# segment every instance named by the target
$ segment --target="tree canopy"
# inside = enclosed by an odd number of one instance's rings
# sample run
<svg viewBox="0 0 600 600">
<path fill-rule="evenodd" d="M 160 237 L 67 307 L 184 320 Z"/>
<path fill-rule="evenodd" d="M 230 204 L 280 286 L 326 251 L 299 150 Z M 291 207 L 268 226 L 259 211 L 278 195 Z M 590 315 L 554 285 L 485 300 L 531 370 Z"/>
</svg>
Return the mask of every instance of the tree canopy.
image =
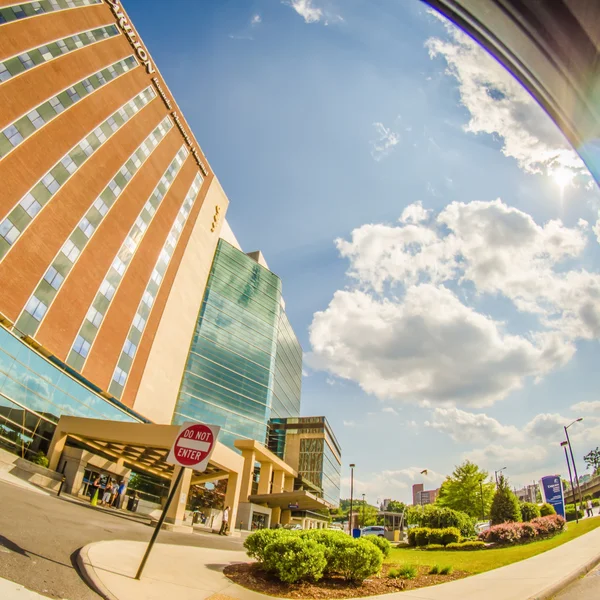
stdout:
<svg viewBox="0 0 600 600">
<path fill-rule="evenodd" d="M 594 474 L 597 474 L 600 470 L 600 448 L 596 446 L 596 449 L 592 450 L 586 455 L 584 456 L 584 460 L 588 468 L 592 468 Z"/>
<path fill-rule="evenodd" d="M 456 467 L 452 474 L 448 476 L 442 485 L 435 505 L 463 512 L 472 517 L 480 518 L 488 516 L 494 494 L 494 484 L 488 481 L 489 476 L 487 472 L 481 469 L 475 464 L 467 460 Z M 483 492 L 483 516 L 482 513 L 482 490 Z"/>
<path fill-rule="evenodd" d="M 500 474 L 497 489 L 493 499 L 490 516 L 492 525 L 500 524 L 506 522 L 520 522 L 522 517 L 519 503 L 517 497 L 510 489 L 508 481 L 503 474 Z"/>
</svg>

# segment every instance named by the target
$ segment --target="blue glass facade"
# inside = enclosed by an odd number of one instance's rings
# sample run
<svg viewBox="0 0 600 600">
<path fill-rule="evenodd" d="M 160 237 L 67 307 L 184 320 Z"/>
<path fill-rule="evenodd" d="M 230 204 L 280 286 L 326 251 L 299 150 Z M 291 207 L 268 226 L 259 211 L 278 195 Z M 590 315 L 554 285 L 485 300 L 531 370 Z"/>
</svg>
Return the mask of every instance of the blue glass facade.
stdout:
<svg viewBox="0 0 600 600">
<path fill-rule="evenodd" d="M 144 421 L 142 417 L 105 399 L 39 354 L 20 339 L 0 326 L 0 446 L 27 457 L 39 450 L 46 451 L 56 424 L 61 415 L 66 415 L 134 422 Z"/>
<path fill-rule="evenodd" d="M 281 306 L 281 282 L 277 276 L 245 254 L 225 241 L 220 239 L 217 248 L 192 341 L 173 419 L 175 424 L 190 420 L 208 422 L 222 426 L 220 441 L 233 448 L 234 439 L 245 438 L 266 442 L 267 424 L 273 414 L 294 415 L 299 413 L 302 352 Z"/>
</svg>

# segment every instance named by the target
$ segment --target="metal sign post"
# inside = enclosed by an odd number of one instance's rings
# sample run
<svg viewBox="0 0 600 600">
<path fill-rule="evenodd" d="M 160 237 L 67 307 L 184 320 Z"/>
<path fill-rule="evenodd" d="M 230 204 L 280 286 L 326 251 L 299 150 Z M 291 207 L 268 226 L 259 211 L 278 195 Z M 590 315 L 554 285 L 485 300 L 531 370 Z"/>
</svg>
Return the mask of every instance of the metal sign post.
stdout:
<svg viewBox="0 0 600 600">
<path fill-rule="evenodd" d="M 170 506 L 182 480 L 185 468 L 190 468 L 201 473 L 206 469 L 215 446 L 220 427 L 215 425 L 210 425 L 188 422 L 182 425 L 165 462 L 181 467 L 169 494 L 167 500 L 136 574 L 135 579 L 140 579 L 148 558 L 162 526 Z"/>
</svg>

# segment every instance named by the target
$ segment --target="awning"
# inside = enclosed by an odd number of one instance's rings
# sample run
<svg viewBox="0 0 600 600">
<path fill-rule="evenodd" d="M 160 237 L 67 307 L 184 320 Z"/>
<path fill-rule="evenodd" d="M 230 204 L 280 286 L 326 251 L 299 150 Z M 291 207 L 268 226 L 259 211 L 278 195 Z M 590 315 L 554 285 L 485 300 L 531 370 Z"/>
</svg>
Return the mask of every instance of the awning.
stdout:
<svg viewBox="0 0 600 600">
<path fill-rule="evenodd" d="M 321 498 L 306 491 L 299 490 L 272 494 L 255 494 L 249 496 L 249 501 L 258 504 L 265 504 L 271 508 L 280 507 L 282 510 L 289 509 L 291 504 L 294 510 L 329 510 L 333 506 Z"/>
</svg>

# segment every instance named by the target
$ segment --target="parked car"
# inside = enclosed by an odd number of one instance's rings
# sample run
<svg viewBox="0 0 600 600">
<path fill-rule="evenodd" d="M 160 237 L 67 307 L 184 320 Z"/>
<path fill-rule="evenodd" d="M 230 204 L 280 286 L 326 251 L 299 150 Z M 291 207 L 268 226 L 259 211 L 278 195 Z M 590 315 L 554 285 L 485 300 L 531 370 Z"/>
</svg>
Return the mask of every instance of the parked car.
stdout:
<svg viewBox="0 0 600 600">
<path fill-rule="evenodd" d="M 288 525 L 284 525 L 284 529 L 293 530 L 302 530 L 302 526 L 299 524 L 286 524 Z"/>
<path fill-rule="evenodd" d="M 381 526 L 370 526 L 364 527 L 361 531 L 361 536 L 374 535 L 381 537 L 385 537 L 385 527 Z"/>
</svg>

